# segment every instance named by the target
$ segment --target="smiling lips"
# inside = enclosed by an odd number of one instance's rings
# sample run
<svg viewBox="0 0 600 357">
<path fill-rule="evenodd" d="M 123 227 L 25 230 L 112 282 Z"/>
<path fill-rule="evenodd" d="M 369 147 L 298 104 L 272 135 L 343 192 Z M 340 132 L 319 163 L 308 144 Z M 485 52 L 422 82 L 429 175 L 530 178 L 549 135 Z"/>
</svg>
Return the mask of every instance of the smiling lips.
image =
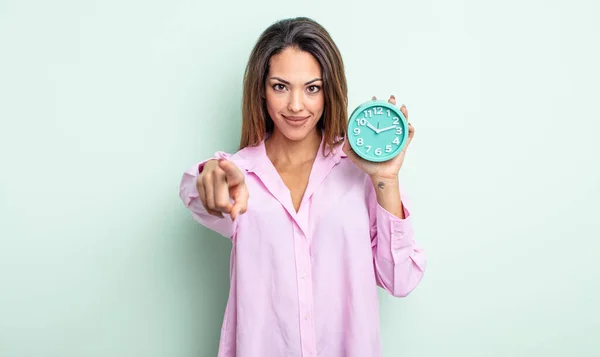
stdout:
<svg viewBox="0 0 600 357">
<path fill-rule="evenodd" d="M 311 116 L 289 116 L 281 115 L 292 125 L 300 126 Z"/>
</svg>

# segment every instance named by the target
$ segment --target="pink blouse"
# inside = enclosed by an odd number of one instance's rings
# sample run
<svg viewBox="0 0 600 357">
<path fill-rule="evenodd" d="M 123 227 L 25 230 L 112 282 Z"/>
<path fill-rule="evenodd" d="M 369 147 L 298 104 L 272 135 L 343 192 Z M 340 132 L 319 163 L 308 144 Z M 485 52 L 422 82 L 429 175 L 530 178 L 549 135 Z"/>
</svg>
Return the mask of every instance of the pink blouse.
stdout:
<svg viewBox="0 0 600 357">
<path fill-rule="evenodd" d="M 290 192 L 267 156 L 263 142 L 258 146 L 245 148 L 234 154 L 217 152 L 214 158 L 228 158 L 243 171 L 250 196 L 247 211 L 233 222 L 228 215 L 220 218 L 207 214 L 199 198 L 196 186 L 196 179 L 206 160 L 193 166 L 184 173 L 180 186 L 180 198 L 198 223 L 231 239 L 230 290 L 221 331 L 218 357 L 381 357 L 377 285 L 396 297 L 404 297 L 416 287 L 422 278 L 426 265 L 424 250 L 415 242 L 410 213 L 410 204 L 401 190 L 401 196 L 405 211 L 405 220 L 394 216 L 379 205 L 370 178 L 345 156 L 340 145 L 329 156 L 323 156 L 320 149 L 313 165 L 308 185 L 297 213 L 293 207 Z"/>
</svg>

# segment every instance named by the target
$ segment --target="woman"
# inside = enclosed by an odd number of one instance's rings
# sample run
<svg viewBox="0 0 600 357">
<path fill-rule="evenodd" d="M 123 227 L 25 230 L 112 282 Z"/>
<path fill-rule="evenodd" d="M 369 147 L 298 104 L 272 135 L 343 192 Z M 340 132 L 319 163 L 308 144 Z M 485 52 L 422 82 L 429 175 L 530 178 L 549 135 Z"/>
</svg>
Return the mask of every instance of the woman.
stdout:
<svg viewBox="0 0 600 357">
<path fill-rule="evenodd" d="M 261 35 L 251 54 L 244 78 L 242 138 L 239 151 L 234 155 L 218 151 L 214 158 L 192 166 L 182 177 L 179 196 L 197 221 L 232 240 L 230 293 L 222 327 L 219 351 L 220 357 L 282 357 L 286 356 L 361 357 L 381 356 L 377 285 L 395 296 L 405 296 L 413 290 L 422 278 L 426 263 L 423 251 L 414 241 L 409 206 L 399 188 L 398 175 L 407 149 L 393 159 L 382 163 L 365 162 L 353 152 L 345 139 L 347 122 L 347 88 L 342 59 L 337 47 L 323 27 L 309 18 L 294 18 L 274 23 Z M 410 125 L 409 143 L 415 130 Z M 394 96 L 388 100 L 396 106 Z M 407 111 L 403 105 L 401 109 L 406 117 Z"/>
</svg>

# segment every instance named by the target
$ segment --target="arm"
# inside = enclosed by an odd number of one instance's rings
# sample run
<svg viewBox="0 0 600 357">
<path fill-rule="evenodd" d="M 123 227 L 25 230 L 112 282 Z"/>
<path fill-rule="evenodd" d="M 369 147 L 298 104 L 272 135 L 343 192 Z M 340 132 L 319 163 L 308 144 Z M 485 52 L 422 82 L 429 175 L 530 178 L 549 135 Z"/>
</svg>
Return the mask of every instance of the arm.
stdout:
<svg viewBox="0 0 600 357">
<path fill-rule="evenodd" d="M 395 297 L 404 297 L 414 290 L 423 277 L 426 264 L 426 258 L 424 250 L 415 242 L 408 201 L 405 196 L 401 195 L 398 179 L 384 179 L 374 178 L 367 180 L 368 199 L 371 229 L 371 237 L 375 272 L 378 285 Z"/>
</svg>

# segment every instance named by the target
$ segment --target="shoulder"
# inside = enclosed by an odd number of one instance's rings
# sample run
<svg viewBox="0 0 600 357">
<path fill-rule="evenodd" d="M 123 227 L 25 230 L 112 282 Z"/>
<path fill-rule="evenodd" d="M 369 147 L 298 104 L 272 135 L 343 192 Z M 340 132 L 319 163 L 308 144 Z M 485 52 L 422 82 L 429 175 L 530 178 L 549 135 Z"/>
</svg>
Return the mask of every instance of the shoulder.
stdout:
<svg viewBox="0 0 600 357">
<path fill-rule="evenodd" d="M 224 151 L 219 151 L 215 152 L 213 158 L 218 159 L 225 159 L 233 162 L 236 166 L 242 170 L 247 171 L 251 171 L 252 168 L 260 155 L 258 147 L 250 147 L 250 146 L 241 149 L 233 153 Z"/>
</svg>

